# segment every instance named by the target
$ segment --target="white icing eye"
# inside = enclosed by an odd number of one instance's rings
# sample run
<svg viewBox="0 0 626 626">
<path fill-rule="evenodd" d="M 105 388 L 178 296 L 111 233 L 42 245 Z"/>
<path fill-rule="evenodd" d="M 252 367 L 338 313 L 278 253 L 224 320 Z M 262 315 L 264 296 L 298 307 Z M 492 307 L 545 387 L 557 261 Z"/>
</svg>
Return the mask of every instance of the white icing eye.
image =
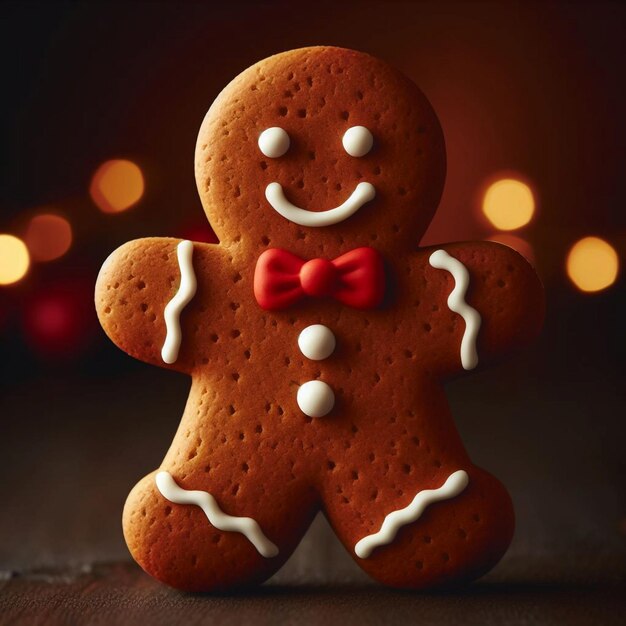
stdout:
<svg viewBox="0 0 626 626">
<path fill-rule="evenodd" d="M 279 127 L 272 127 L 263 131 L 260 135 L 258 141 L 259 148 L 264 155 L 271 158 L 277 158 L 282 156 L 286 153 L 290 146 L 290 140 L 289 136 L 285 130 Z"/>
<path fill-rule="evenodd" d="M 372 134 L 365 126 L 355 126 L 348 129 L 343 136 L 342 142 L 345 150 L 350 156 L 357 157 L 361 157 L 367 154 L 372 148 L 374 139 Z"/>
</svg>

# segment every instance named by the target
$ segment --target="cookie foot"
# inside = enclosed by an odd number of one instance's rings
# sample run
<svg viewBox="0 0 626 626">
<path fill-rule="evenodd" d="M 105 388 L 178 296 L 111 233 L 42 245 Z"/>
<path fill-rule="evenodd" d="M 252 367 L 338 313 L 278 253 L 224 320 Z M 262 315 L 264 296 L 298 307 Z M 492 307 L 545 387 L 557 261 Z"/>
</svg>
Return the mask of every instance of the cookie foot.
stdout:
<svg viewBox="0 0 626 626">
<path fill-rule="evenodd" d="M 218 591 L 262 583 L 277 571 L 285 562 L 306 530 L 313 515 L 312 511 L 294 530 L 293 518 L 287 522 L 288 528 L 277 528 L 271 521 L 227 514 L 225 510 L 233 510 L 233 503 L 219 503 L 206 491 L 181 488 L 168 472 L 156 472 L 143 478 L 129 494 L 123 513 L 124 535 L 132 556 L 147 573 L 170 586 L 187 591 Z"/>
<path fill-rule="evenodd" d="M 395 528 L 395 535 L 386 542 L 364 542 L 363 538 L 376 537 L 383 524 L 380 510 L 362 511 L 362 518 L 377 520 L 370 531 L 357 533 L 352 529 L 342 527 L 342 520 L 330 518 L 331 523 L 357 563 L 373 578 L 386 585 L 401 588 L 423 589 L 456 584 L 476 579 L 491 569 L 505 553 L 512 538 L 514 527 L 514 516 L 511 498 L 499 481 L 480 468 L 470 468 L 464 478 L 468 481 L 456 480 L 454 485 L 446 483 L 446 493 L 437 489 L 428 489 L 420 493 L 432 495 L 427 504 L 416 497 L 420 514 L 413 521 L 408 519 L 410 506 L 395 508 L 396 513 L 405 512 L 406 523 Z M 459 478 L 459 472 L 451 473 L 450 479 Z"/>
</svg>

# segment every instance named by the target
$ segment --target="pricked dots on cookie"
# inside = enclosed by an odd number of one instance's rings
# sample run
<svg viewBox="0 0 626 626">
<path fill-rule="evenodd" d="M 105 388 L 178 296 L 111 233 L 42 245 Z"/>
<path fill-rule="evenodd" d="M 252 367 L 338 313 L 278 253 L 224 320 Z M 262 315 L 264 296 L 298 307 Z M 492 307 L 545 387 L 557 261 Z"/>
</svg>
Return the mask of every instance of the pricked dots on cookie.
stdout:
<svg viewBox="0 0 626 626">
<path fill-rule="evenodd" d="M 445 146 L 440 124 L 429 102 L 415 84 L 385 62 L 363 53 L 335 47 L 310 47 L 277 54 L 246 69 L 218 95 L 202 123 L 196 148 L 195 173 L 202 204 L 220 243 L 208 244 L 164 238 L 139 239 L 124 245 L 106 260 L 96 284 L 96 305 L 103 328 L 118 346 L 142 361 L 188 374 L 193 384 L 179 427 L 161 466 L 139 481 L 128 496 L 123 515 L 124 535 L 132 555 L 145 571 L 170 586 L 189 591 L 226 590 L 264 582 L 286 562 L 320 509 L 356 562 L 376 581 L 399 588 L 433 588 L 474 579 L 492 568 L 506 551 L 513 535 L 514 515 L 509 494 L 498 480 L 471 462 L 455 427 L 442 385 L 450 379 L 482 367 L 527 344 L 539 331 L 543 316 L 543 289 L 533 269 L 513 249 L 490 242 L 451 243 L 423 249 L 418 245 L 437 208 L 445 180 Z M 137 415 L 149 429 L 150 416 Z"/>
</svg>

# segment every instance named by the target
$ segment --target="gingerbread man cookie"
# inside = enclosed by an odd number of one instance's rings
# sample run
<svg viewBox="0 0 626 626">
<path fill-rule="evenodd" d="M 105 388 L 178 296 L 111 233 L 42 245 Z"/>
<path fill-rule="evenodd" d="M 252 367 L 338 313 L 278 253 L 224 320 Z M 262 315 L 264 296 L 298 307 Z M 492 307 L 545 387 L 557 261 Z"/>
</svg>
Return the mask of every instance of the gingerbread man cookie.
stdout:
<svg viewBox="0 0 626 626">
<path fill-rule="evenodd" d="M 96 288 L 97 313 L 106 332 L 119 347 L 140 360 L 189 374 L 193 384 L 176 436 L 159 469 L 142 479 L 129 495 L 123 514 L 124 534 L 133 557 L 151 576 L 184 590 L 222 590 L 266 580 L 287 560 L 319 509 L 324 512 L 340 540 L 358 564 L 375 579 L 396 587 L 425 588 L 472 579 L 489 570 L 504 555 L 513 534 L 514 518 L 510 496 L 495 478 L 471 462 L 456 430 L 442 387 L 447 379 L 487 364 L 528 342 L 538 333 L 543 317 L 543 290 L 531 266 L 510 248 L 490 242 L 459 243 L 420 249 L 418 244 L 437 207 L 445 177 L 445 144 L 437 116 L 420 90 L 396 70 L 367 54 L 333 47 L 309 47 L 273 56 L 244 71 L 221 92 L 202 123 L 196 150 L 196 178 L 204 209 L 221 243 L 207 244 L 163 238 L 135 240 L 115 251 L 103 265 Z"/>
</svg>

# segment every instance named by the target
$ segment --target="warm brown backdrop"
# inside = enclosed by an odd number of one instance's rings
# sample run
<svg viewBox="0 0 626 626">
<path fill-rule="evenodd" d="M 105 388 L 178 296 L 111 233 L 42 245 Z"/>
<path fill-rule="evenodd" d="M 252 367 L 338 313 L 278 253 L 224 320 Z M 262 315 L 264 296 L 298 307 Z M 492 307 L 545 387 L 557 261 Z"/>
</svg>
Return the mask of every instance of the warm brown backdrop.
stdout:
<svg viewBox="0 0 626 626">
<path fill-rule="evenodd" d="M 578 238 L 591 233 L 608 238 L 626 261 L 626 218 L 623 176 L 626 121 L 624 110 L 625 9 L 618 3 L 347 3 L 148 3 L 19 3 L 4 5 L 0 39 L 2 154 L 0 177 L 0 232 L 17 230 L 23 211 L 48 204 L 64 210 L 77 235 L 71 253 L 56 263 L 38 266 L 17 286 L 0 289 L 0 456 L 0 570 L 19 571 L 127 559 L 118 518 L 126 494 L 137 478 L 158 464 L 177 424 L 189 385 L 185 378 L 140 364 L 112 348 L 95 327 L 86 349 L 69 359 L 42 358 L 21 330 L 24 308 L 39 291 L 62 280 L 90 283 L 110 249 L 138 236 L 176 234 L 202 217 L 193 177 L 193 153 L 196 134 L 205 111 L 222 86 L 252 62 L 279 50 L 321 42 L 366 50 L 395 64 L 421 86 L 439 114 L 448 144 L 449 174 L 441 208 L 427 235 L 427 242 L 488 237 L 493 231 L 477 212 L 482 186 L 497 172 L 513 170 L 528 178 L 539 194 L 538 217 L 520 234 L 531 243 L 548 293 L 548 318 L 542 339 L 520 358 L 452 385 L 449 390 L 459 427 L 474 458 L 508 484 L 518 508 L 519 527 L 513 546 L 494 576 L 499 580 L 615 580 L 626 573 L 624 377 L 626 349 L 624 279 L 596 296 L 582 296 L 566 279 L 563 266 L 567 249 Z M 98 164 L 114 157 L 130 158 L 143 168 L 147 192 L 137 208 L 117 216 L 103 216 L 93 205 L 86 190 Z M 321 521 L 281 576 L 281 581 L 363 580 Z M 93 323 L 87 288 L 85 316 Z"/>
</svg>

